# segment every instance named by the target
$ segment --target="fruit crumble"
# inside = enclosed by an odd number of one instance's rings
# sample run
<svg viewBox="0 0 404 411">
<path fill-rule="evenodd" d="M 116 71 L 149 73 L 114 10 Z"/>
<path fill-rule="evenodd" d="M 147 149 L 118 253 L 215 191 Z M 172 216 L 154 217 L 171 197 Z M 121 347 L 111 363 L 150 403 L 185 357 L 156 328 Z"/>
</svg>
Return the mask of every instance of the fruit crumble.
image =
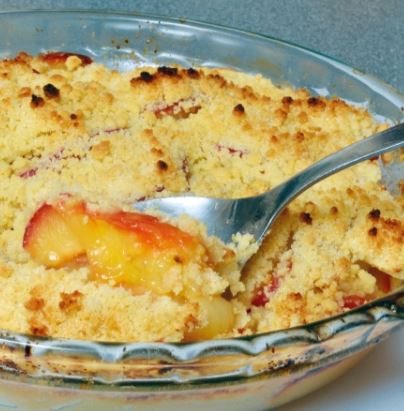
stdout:
<svg viewBox="0 0 404 411">
<path fill-rule="evenodd" d="M 227 198 L 252 196 L 268 190 L 328 154 L 388 127 L 377 123 L 365 109 L 352 106 L 337 98 L 312 97 L 306 90 L 274 86 L 269 79 L 224 69 L 167 67 L 143 67 L 123 73 L 109 69 L 85 56 L 59 52 L 33 56 L 21 52 L 15 59 L 0 61 L 0 265 L 0 328 L 34 335 L 107 341 L 181 341 L 245 335 L 296 326 L 350 310 L 391 291 L 404 280 L 404 195 L 394 197 L 380 184 L 381 174 L 375 158 L 334 175 L 311 188 L 290 204 L 241 273 L 236 262 L 253 251 L 249 237 L 235 236 L 231 245 L 207 235 L 203 226 L 184 215 L 176 219 L 134 212 L 133 203 L 151 198 L 186 193 Z"/>
</svg>

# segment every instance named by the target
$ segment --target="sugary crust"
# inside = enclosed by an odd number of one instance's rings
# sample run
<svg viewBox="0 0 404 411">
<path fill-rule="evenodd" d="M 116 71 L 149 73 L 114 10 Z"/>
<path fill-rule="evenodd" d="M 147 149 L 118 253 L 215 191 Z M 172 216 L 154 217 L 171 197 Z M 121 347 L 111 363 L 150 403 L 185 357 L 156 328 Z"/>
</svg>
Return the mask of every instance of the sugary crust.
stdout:
<svg viewBox="0 0 404 411">
<path fill-rule="evenodd" d="M 0 222 L 1 273 L 0 278 L 0 327 L 42 335 L 117 341 L 179 341 L 201 319 L 197 302 L 181 301 L 170 296 L 136 295 L 125 289 L 89 281 L 85 270 L 48 270 L 34 263 L 22 247 L 22 238 L 27 222 L 41 203 L 55 201 L 63 192 L 75 195 L 97 208 L 129 210 L 132 203 L 146 198 L 186 192 L 219 197 L 249 196 L 266 191 L 324 156 L 387 127 L 375 122 L 367 111 L 351 106 L 337 98 L 311 97 L 307 91 L 275 86 L 267 79 L 223 69 L 141 68 L 125 73 L 112 71 L 81 56 L 51 55 L 32 57 L 22 52 L 17 58 L 0 62 Z M 367 161 L 320 183 L 295 200 L 278 221 L 258 253 L 244 270 L 241 283 L 240 274 L 225 248 L 213 239 L 206 238 L 200 228 L 186 219 L 175 223 L 203 237 L 218 265 L 217 271 L 201 272 L 201 267 L 189 267 L 190 278 L 199 281 L 204 295 L 223 293 L 232 300 L 236 317 L 235 335 L 285 328 L 315 320 L 352 308 L 353 296 L 362 303 L 381 294 L 376 271 L 404 279 L 403 226 L 403 198 L 395 199 L 379 185 L 380 175 L 376 161 Z"/>
</svg>

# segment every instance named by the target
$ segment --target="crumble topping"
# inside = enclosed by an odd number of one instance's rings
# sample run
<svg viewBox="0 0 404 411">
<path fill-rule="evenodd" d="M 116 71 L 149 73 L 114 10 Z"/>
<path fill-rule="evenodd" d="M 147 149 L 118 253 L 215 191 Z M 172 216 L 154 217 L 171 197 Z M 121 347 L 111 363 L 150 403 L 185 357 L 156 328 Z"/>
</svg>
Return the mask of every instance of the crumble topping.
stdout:
<svg viewBox="0 0 404 411">
<path fill-rule="evenodd" d="M 256 195 L 273 187 L 330 153 L 386 128 L 386 124 L 378 124 L 366 110 L 351 106 L 340 99 L 312 96 L 305 90 L 274 86 L 268 79 L 224 69 L 168 67 L 142 67 L 131 72 L 119 73 L 93 62 L 86 56 L 58 52 L 34 56 L 22 53 L 14 59 L 0 61 L 0 243 L 0 328 L 37 335 L 108 341 L 175 341 L 244 335 L 300 325 L 354 308 L 391 291 L 404 280 L 404 196 L 393 197 L 379 182 L 381 176 L 377 162 L 370 160 L 343 171 L 319 183 L 293 201 L 282 214 L 260 248 L 241 273 L 236 262 L 256 251 L 248 236 L 235 236 L 233 245 L 225 245 L 207 235 L 201 225 L 185 216 L 175 220 L 159 219 L 198 240 L 205 253 L 202 259 L 185 258 L 181 252 L 171 253 L 160 284 L 164 292 L 138 281 L 147 270 L 141 270 L 138 278 L 113 276 L 121 261 L 113 264 L 109 253 L 102 261 L 94 256 L 101 249 L 84 242 L 83 238 L 106 239 L 113 235 L 116 241 L 126 238 L 121 249 L 133 256 L 124 245 L 136 235 L 125 233 L 92 216 L 133 212 L 131 205 L 137 201 L 187 192 L 203 196 L 234 198 Z M 60 241 L 65 253 L 63 263 L 51 263 L 37 258 L 24 243 L 25 234 L 36 213 L 43 207 L 48 210 L 65 198 L 81 200 L 91 212 L 80 216 L 109 235 L 72 235 L 69 249 Z M 47 213 L 39 232 L 48 239 L 65 223 L 46 225 Z"/>
</svg>

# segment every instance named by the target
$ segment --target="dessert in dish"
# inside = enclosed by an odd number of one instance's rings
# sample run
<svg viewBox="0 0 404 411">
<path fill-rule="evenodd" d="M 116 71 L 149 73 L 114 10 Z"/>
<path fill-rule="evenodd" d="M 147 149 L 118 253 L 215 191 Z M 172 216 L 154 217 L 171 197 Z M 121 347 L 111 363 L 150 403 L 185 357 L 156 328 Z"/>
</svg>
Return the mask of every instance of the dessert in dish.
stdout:
<svg viewBox="0 0 404 411">
<path fill-rule="evenodd" d="M 369 113 L 339 100 L 310 96 L 307 91 L 275 86 L 267 79 L 223 69 L 164 67 L 145 67 L 121 74 L 91 61 L 88 57 L 63 53 L 51 53 L 34 57 L 22 53 L 14 59 L 0 62 L 0 98 L 2 106 L 0 131 L 1 203 L 0 262 L 1 328 L 38 335 L 106 341 L 176 341 L 237 336 L 291 327 L 324 318 L 356 307 L 393 289 L 404 276 L 403 231 L 403 196 L 395 198 L 379 183 L 380 173 L 376 160 L 368 161 L 325 180 L 302 195 L 290 205 L 242 272 L 238 270 L 237 259 L 254 251 L 248 237 L 237 237 L 228 246 L 206 235 L 201 225 L 185 216 L 175 220 L 133 212 L 131 205 L 146 198 L 186 192 L 219 197 L 242 197 L 262 193 L 326 155 L 387 127 L 374 121 Z"/>
</svg>

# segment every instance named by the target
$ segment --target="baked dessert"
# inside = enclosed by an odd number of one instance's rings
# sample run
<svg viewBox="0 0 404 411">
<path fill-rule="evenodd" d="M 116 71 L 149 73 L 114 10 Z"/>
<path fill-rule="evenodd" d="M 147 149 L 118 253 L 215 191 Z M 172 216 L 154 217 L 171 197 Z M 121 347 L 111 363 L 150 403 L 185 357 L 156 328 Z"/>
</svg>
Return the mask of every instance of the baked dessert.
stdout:
<svg viewBox="0 0 404 411">
<path fill-rule="evenodd" d="M 310 96 L 307 91 L 275 86 L 267 79 L 223 69 L 164 67 L 144 67 L 125 73 L 113 71 L 83 56 L 57 52 L 33 57 L 21 52 L 15 59 L 0 61 L 0 178 L 1 182 L 0 217 L 0 328 L 37 335 L 107 341 L 177 341 L 245 335 L 295 326 L 349 310 L 394 289 L 404 277 L 404 195 L 394 198 L 380 183 L 380 171 L 376 160 L 364 162 L 317 184 L 291 204 L 241 273 L 236 260 L 254 250 L 249 237 L 235 237 L 234 243 L 226 245 L 206 235 L 203 226 L 185 216 L 172 221 L 163 216 L 134 213 L 132 203 L 148 198 L 186 192 L 216 197 L 238 197 L 258 194 L 276 185 L 326 155 L 387 127 L 377 123 L 367 111 L 339 100 Z"/>
</svg>

